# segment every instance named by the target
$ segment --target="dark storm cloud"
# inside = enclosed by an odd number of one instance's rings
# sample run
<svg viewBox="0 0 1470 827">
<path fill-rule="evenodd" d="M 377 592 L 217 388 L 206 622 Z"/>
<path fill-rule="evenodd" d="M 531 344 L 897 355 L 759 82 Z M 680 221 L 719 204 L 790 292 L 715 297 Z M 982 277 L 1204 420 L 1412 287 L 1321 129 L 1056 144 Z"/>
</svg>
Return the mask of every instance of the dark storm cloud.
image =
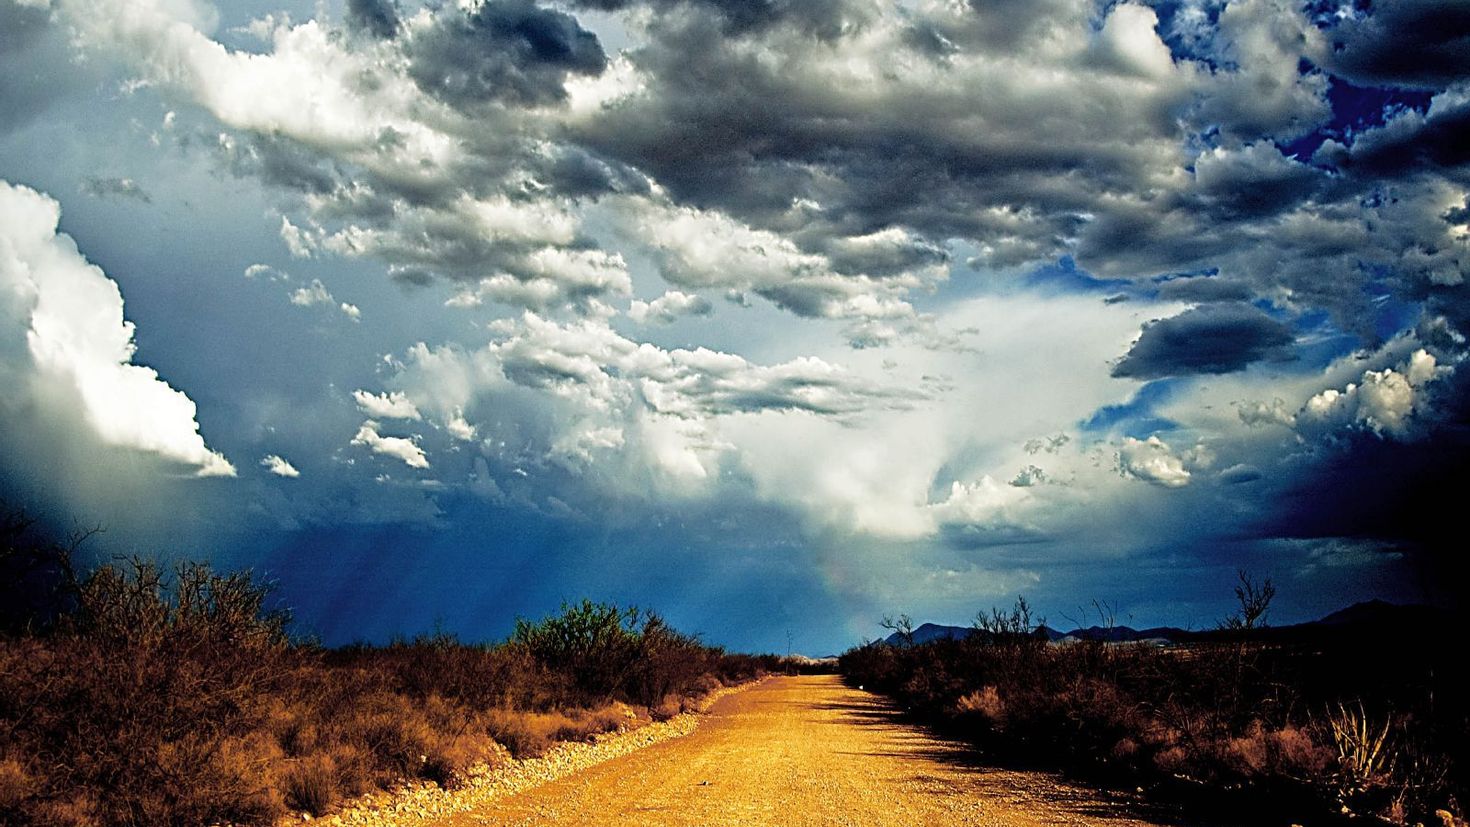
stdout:
<svg viewBox="0 0 1470 827">
<path fill-rule="evenodd" d="M 824 239 L 816 249 L 825 255 L 836 272 L 851 275 L 863 274 L 877 277 L 892 276 L 922 268 L 943 264 L 949 261 L 949 254 L 940 246 L 920 239 L 895 237 L 888 238 Z"/>
<path fill-rule="evenodd" d="M 314 195 L 327 195 L 338 189 L 344 178 L 333 159 L 299 143 L 273 134 L 247 133 L 238 140 L 223 142 L 218 147 L 235 176 L 255 177 L 270 185 Z"/>
<path fill-rule="evenodd" d="M 1396 456 L 1405 468 L 1362 504 L 1415 500 L 1413 463 L 1437 459 L 1438 444 L 1402 448 L 1361 419 L 1332 423 L 1366 448 L 1341 462 L 1298 467 L 1296 454 L 1345 449 L 1325 438 L 1300 444 L 1282 421 L 1233 447 L 1241 424 L 1197 408 L 1198 380 L 1108 381 L 1104 366 L 1157 299 L 1207 305 L 1148 326 L 1115 373 L 1135 378 L 1228 372 L 1286 351 L 1291 329 L 1243 303 L 1259 295 L 1290 306 L 1326 342 L 1374 326 L 1427 290 L 1451 320 L 1441 337 L 1452 343 L 1470 324 L 1456 281 L 1465 188 L 1454 181 L 1454 92 L 1437 88 L 1440 110 L 1333 120 L 1354 126 L 1293 144 L 1292 136 L 1331 115 L 1327 77 L 1310 63 L 1323 36 L 1286 0 L 1184 0 L 1157 25 L 1143 4 L 1057 0 L 885 3 L 869 0 L 593 0 L 411 3 L 347 0 L 347 28 L 320 20 L 222 63 L 211 40 L 121 12 L 146 0 L 66 1 L 95 54 L 125 52 L 142 84 L 127 105 L 145 127 L 167 105 L 190 125 L 209 110 L 235 142 L 239 173 L 273 187 L 258 196 L 286 215 L 283 237 L 315 258 L 302 266 L 336 284 L 382 268 L 405 285 L 455 279 L 455 308 L 435 313 L 440 294 L 359 296 L 372 321 L 349 343 L 238 362 L 249 386 L 206 374 L 198 390 L 201 416 L 227 421 L 226 405 L 261 410 L 238 429 L 322 418 L 333 407 L 260 401 L 281 382 L 370 389 L 409 341 L 421 341 L 400 382 L 424 406 L 423 447 L 433 462 L 434 488 L 371 479 L 380 463 L 340 462 L 356 420 L 338 435 L 241 453 L 244 476 L 267 449 L 300 464 L 303 508 L 280 508 L 294 522 L 337 527 L 363 519 L 463 528 L 452 540 L 422 540 L 447 558 L 402 555 L 403 537 L 384 537 L 377 552 L 393 565 L 363 573 L 354 531 L 334 532 L 278 558 L 300 583 L 323 583 L 367 606 L 336 630 L 343 640 L 416 616 L 426 626 L 442 572 L 468 572 L 494 608 L 499 583 L 535 582 L 536 600 L 484 612 L 501 619 L 606 579 L 666 577 L 637 600 L 709 599 L 673 557 L 644 551 L 691 547 L 702 562 L 721 558 L 770 524 L 788 525 L 770 558 L 814 584 L 853 553 L 846 537 L 903 525 L 937 547 L 1009 553 L 1056 584 L 1052 560 L 1101 536 L 1110 572 L 1139 549 L 1166 542 L 1189 565 L 1196 535 L 1241 532 L 1238 516 L 1276 507 L 1272 495 L 1294 480 L 1309 501 L 1322 474 L 1340 479 L 1339 498 Z M 942 521 L 922 493 L 930 479 L 1011 478 L 1003 447 L 1028 437 L 964 412 L 992 387 L 1044 388 L 1008 409 L 1074 434 L 1075 444 L 1032 457 L 1056 485 L 1002 487 L 1024 524 L 985 519 L 985 500 L 952 497 L 952 514 L 974 506 L 976 519 Z M 840 348 L 818 319 L 871 312 L 876 346 L 922 290 L 948 277 L 956 284 L 925 299 L 938 324 L 974 325 L 975 357 L 900 347 L 841 372 L 797 356 Z M 1226 381 L 1290 414 L 1304 401 L 1291 393 L 1327 355 L 1303 342 L 1301 371 L 1252 370 Z M 629 298 L 678 288 L 689 313 L 648 341 L 619 337 Z M 1011 281 L 1025 299 L 995 325 L 981 287 L 1062 259 L 1069 277 Z M 709 576 L 739 606 L 713 619 L 733 628 L 776 578 L 765 573 L 736 589 L 722 569 Z M 918 563 L 892 578 L 899 547 L 866 565 L 881 586 L 932 599 Z M 631 19 L 598 22 L 632 41 L 615 62 L 573 14 L 634 8 Z M 186 176 L 155 176 L 124 157 L 105 171 L 136 174 L 163 206 L 193 192 Z M 1127 479 L 1086 462 L 1123 437 L 1135 438 Z M 767 297 L 791 313 L 730 308 L 698 318 L 717 295 Z M 363 585 L 393 589 L 419 571 L 434 584 L 390 606 Z M 1438 507 L 1451 514 L 1463 450 L 1436 476 Z M 611 513 L 632 526 L 611 550 L 584 542 Z M 501 326 L 518 292 L 551 326 Z M 1048 324 L 1099 332 L 1072 348 L 1045 348 Z M 719 526 L 720 542 L 684 542 L 664 532 L 676 524 Z M 1336 504 L 1310 530 L 1330 537 L 1363 530 L 1330 518 L 1355 504 Z M 835 535 L 825 569 L 791 553 Z M 901 446 L 867 481 L 868 447 Z M 101 155 L 97 136 L 77 117 L 59 122 Z M 1388 534 L 1428 508 L 1382 516 L 1376 530 Z M 652 231 L 687 212 L 690 231 L 667 240 Z M 75 195 L 76 170 L 59 159 L 48 172 Z M 251 311 L 251 324 L 285 333 L 293 321 Z M 268 235 L 248 260 L 274 261 L 281 243 Z M 920 375 L 932 399 L 887 384 Z M 1113 514 L 1133 515 L 1116 536 L 1097 527 Z M 233 252 L 209 231 L 187 246 Z M 1324 135 L 1342 149 L 1304 162 Z M 1159 591 L 1187 589 L 1164 566 Z M 1128 404 L 1115 405 L 1118 385 L 1141 386 Z M 170 314 L 142 292 L 140 314 Z M 947 267 L 953 254 L 976 258 L 974 270 Z M 338 466 L 340 483 L 321 483 L 315 470 Z M 729 353 L 669 350 L 700 341 Z M 667 291 L 646 309 L 680 306 Z M 211 203 L 196 224 L 221 225 Z M 766 512 L 738 505 L 758 491 Z M 1327 383 L 1339 391 L 1363 372 Z"/>
<path fill-rule="evenodd" d="M 359 31 L 363 31 L 382 39 L 388 39 L 397 35 L 401 26 L 398 10 L 393 0 L 348 0 L 346 18 L 349 26 Z"/>
<path fill-rule="evenodd" d="M 947 38 L 939 28 L 928 22 L 921 21 L 906 28 L 904 35 L 904 44 L 916 52 L 938 59 L 942 59 L 958 52 L 957 46 Z"/>
<path fill-rule="evenodd" d="M 613 193 L 624 194 L 647 194 L 651 188 L 648 178 L 637 170 L 619 162 L 604 158 L 575 145 L 564 145 L 551 151 L 540 167 L 542 183 L 559 193 L 572 197 L 593 196 Z"/>
<path fill-rule="evenodd" d="M 1321 192 L 1330 182 L 1321 170 L 1286 157 L 1271 143 L 1263 142 L 1233 151 L 1218 149 L 1201 157 L 1195 165 L 1196 186 L 1193 193 L 1201 207 L 1218 219 L 1248 219 L 1276 215 L 1294 208 Z"/>
<path fill-rule="evenodd" d="M 1362 17 L 1349 17 L 1329 29 L 1330 51 L 1326 59 L 1326 68 L 1361 85 L 1430 88 L 1446 86 L 1470 75 L 1470 4 L 1437 0 L 1400 0 L 1376 4 Z"/>
<path fill-rule="evenodd" d="M 738 35 L 759 32 L 774 25 L 793 26 L 806 33 L 825 39 L 834 39 L 843 33 L 844 23 L 852 24 L 852 4 L 844 0 L 574 0 L 576 7 L 604 11 L 619 11 L 638 6 L 644 6 L 666 13 L 683 7 L 710 14 L 718 18 L 724 33 Z"/>
<path fill-rule="evenodd" d="M 992 256 L 1003 264 L 1055 255 L 1080 220 L 1078 215 L 1096 206 L 1092 190 L 1058 184 L 1066 177 L 1093 182 L 1096 190 L 1129 190 L 1151 160 L 1147 151 L 1117 139 L 1118 115 L 1069 96 L 1025 97 L 1026 78 L 994 93 L 995 100 L 968 101 L 962 86 L 931 91 L 905 90 L 906 79 L 897 71 L 869 96 L 852 89 L 832 90 L 819 73 L 833 69 L 809 54 L 810 42 L 783 31 L 758 49 L 730 37 L 708 17 L 682 16 L 656 24 L 652 42 L 632 56 L 651 84 L 646 93 L 617 105 L 577 128 L 578 141 L 649 172 L 681 202 L 725 210 L 755 225 L 776 230 L 806 229 L 801 246 L 817 252 L 822 235 L 859 235 L 894 226 L 911 227 L 933 239 L 955 236 L 996 239 Z M 1127 119 L 1150 124 L 1166 112 L 1145 101 Z M 792 214 L 796 202 L 820 205 L 815 213 Z M 953 33 L 972 49 L 979 34 Z M 1073 116 L 1099 120 L 1092 133 Z M 904 52 L 902 39 L 894 38 L 894 50 Z"/>
<path fill-rule="evenodd" d="M 1192 374 L 1220 374 L 1241 370 L 1251 363 L 1280 355 L 1293 338 L 1289 327 L 1255 308 L 1244 304 L 1212 304 L 1188 310 L 1177 316 L 1148 323 L 1143 328 L 1141 336 L 1129 352 L 1113 369 L 1112 376 L 1149 379 Z"/>
<path fill-rule="evenodd" d="M 1351 146 L 1345 164 L 1351 171 L 1382 176 L 1396 176 L 1439 168 L 1449 172 L 1463 173 L 1470 162 L 1470 142 L 1465 139 L 1470 133 L 1470 95 L 1462 90 L 1442 93 L 1433 100 L 1427 114 L 1411 110 L 1402 112 L 1379 128 L 1362 133 Z"/>
<path fill-rule="evenodd" d="M 1191 276 L 1171 279 L 1160 284 L 1158 288 L 1158 299 L 1166 301 L 1178 301 L 1207 303 L 1211 302 L 1244 301 L 1251 297 L 1251 291 L 1247 285 L 1237 281 L 1207 276 Z"/>
<path fill-rule="evenodd" d="M 1463 427 L 1470 413 L 1464 381 L 1457 381 L 1459 388 L 1445 390 L 1459 400 L 1447 410 L 1430 438 L 1412 442 L 1386 440 L 1366 430 L 1345 435 L 1307 467 L 1296 469 L 1287 488 L 1271 501 L 1264 524 L 1258 527 L 1262 535 L 1303 538 L 1348 537 L 1377 540 L 1392 545 L 1410 556 L 1430 597 L 1465 607 L 1468 589 L 1461 573 L 1464 561 L 1458 545 L 1445 539 L 1463 534 L 1463 475 L 1470 458 L 1470 432 Z"/>
<path fill-rule="evenodd" d="M 1453 207 L 1446 211 L 1442 217 L 1446 222 L 1456 224 L 1470 224 L 1470 199 L 1467 199 L 1465 205 L 1460 207 Z"/>
<path fill-rule="evenodd" d="M 430 28 L 416 33 L 409 44 L 410 74 L 421 89 L 458 108 L 474 108 L 490 102 L 530 105 L 551 103 L 565 99 L 564 81 L 569 74 L 598 75 L 607 67 L 607 59 L 595 34 L 582 28 L 574 16 L 536 5 L 528 0 L 505 0 L 501 2 L 485 2 L 470 13 L 444 12 Z"/>
</svg>

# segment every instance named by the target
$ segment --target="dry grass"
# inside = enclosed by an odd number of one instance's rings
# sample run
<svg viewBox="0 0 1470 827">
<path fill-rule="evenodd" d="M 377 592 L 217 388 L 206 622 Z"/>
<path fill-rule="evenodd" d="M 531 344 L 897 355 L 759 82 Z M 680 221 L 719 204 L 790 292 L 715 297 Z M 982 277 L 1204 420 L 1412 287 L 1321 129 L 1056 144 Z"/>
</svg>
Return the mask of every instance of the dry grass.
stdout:
<svg viewBox="0 0 1470 827">
<path fill-rule="evenodd" d="M 1436 809 L 1463 818 L 1468 766 L 1457 761 L 1470 737 L 1470 704 L 1453 677 L 1453 655 L 1429 642 L 1403 638 L 1315 640 L 1310 645 L 1262 644 L 1227 630 L 1217 640 L 1179 648 L 1091 643 L 1052 645 L 1022 629 L 1002 628 L 999 632 L 914 646 L 864 645 L 842 655 L 840 669 L 850 683 L 884 693 L 948 731 L 988 748 L 991 755 L 1072 769 L 1120 781 L 1186 789 L 1247 790 L 1262 802 L 1286 801 L 1317 814 L 1345 811 L 1399 823 L 1434 822 Z"/>
<path fill-rule="evenodd" d="M 650 720 L 647 713 L 640 714 L 624 704 L 610 704 L 596 709 L 575 709 L 567 711 L 530 712 L 510 709 L 496 709 L 488 711 L 485 716 L 485 725 L 496 741 L 504 745 L 515 758 L 538 757 L 557 742 L 588 741 L 597 735 L 634 727 Z"/>
<path fill-rule="evenodd" d="M 134 825 L 268 824 L 288 812 L 324 814 L 351 796 L 416 778 L 453 787 L 474 764 L 541 754 L 558 741 L 579 740 L 647 722 L 652 717 L 716 685 L 743 680 L 780 665 L 776 659 L 727 654 L 668 628 L 656 615 L 585 603 L 539 623 L 522 623 L 515 641 L 492 646 L 466 645 L 444 635 L 385 646 L 324 650 L 288 640 L 284 615 L 267 610 L 268 590 L 246 574 L 220 574 L 190 563 L 168 573 L 142 560 L 101 567 L 78 581 L 65 548 L 27 546 L 0 529 L 0 567 L 21 559 L 28 569 L 56 574 L 55 600 L 22 616 L 8 617 L 0 633 L 0 825 L 44 827 Z M 575 659 L 549 645 L 548 628 L 579 642 Z"/>
</svg>

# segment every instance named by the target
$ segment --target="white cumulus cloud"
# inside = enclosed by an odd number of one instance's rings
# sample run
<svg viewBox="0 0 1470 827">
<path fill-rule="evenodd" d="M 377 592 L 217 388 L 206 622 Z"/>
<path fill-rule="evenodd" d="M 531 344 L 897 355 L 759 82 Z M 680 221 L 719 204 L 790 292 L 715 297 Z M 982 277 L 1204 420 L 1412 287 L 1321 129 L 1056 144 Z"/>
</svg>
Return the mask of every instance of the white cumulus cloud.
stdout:
<svg viewBox="0 0 1470 827">
<path fill-rule="evenodd" d="M 1119 470 L 1125 475 L 1147 482 L 1169 488 L 1183 487 L 1189 483 L 1191 475 L 1182 458 L 1174 453 L 1167 444 L 1156 436 L 1151 436 L 1144 441 L 1127 436 L 1119 450 Z"/>
<path fill-rule="evenodd" d="M 420 412 L 414 402 L 403 392 L 389 392 L 381 394 L 374 394 L 360 389 L 354 391 L 352 395 L 360 409 L 369 416 L 376 419 L 399 419 L 418 420 L 422 418 Z"/>
<path fill-rule="evenodd" d="M 260 461 L 260 465 L 276 476 L 287 478 L 296 478 L 300 476 L 300 472 L 289 461 L 278 455 L 272 454 L 266 456 Z"/>
<path fill-rule="evenodd" d="M 208 448 L 200 434 L 194 401 L 162 380 L 154 369 L 134 364 L 134 325 L 124 318 L 122 297 L 117 284 L 84 258 L 70 237 L 57 231 L 60 209 L 58 202 L 34 190 L 0 180 L 0 319 L 9 385 L 27 385 L 41 408 L 57 399 L 46 388 L 64 388 L 80 400 L 82 418 L 104 443 L 145 451 L 192 468 L 198 476 L 234 476 L 235 468 L 220 454 Z"/>
<path fill-rule="evenodd" d="M 430 465 L 424 451 L 413 438 L 383 436 L 378 432 L 379 425 L 376 421 L 364 422 L 350 444 L 368 447 L 372 452 L 398 459 L 413 468 L 428 469 Z"/>
<path fill-rule="evenodd" d="M 1307 430 L 1333 429 L 1354 426 L 1365 427 L 1377 433 L 1401 437 L 1408 435 L 1412 417 L 1423 405 L 1423 387 L 1449 370 L 1438 365 L 1434 356 L 1422 348 L 1410 355 L 1406 361 L 1394 367 L 1364 371 L 1359 382 L 1350 382 L 1343 388 L 1328 388 L 1308 399 L 1298 418 Z"/>
<path fill-rule="evenodd" d="M 668 324 L 684 316 L 709 316 L 713 311 L 713 305 L 704 297 L 689 294 L 676 290 L 671 290 L 650 302 L 635 300 L 631 303 L 628 315 L 633 321 L 642 324 L 655 323 Z"/>
<path fill-rule="evenodd" d="M 339 302 L 319 279 L 314 279 L 308 284 L 296 289 L 289 294 L 291 304 L 303 307 L 336 305 L 338 310 L 354 322 L 361 321 L 361 311 L 357 306 L 346 302 Z M 247 269 L 247 277 L 251 274 Z"/>
</svg>

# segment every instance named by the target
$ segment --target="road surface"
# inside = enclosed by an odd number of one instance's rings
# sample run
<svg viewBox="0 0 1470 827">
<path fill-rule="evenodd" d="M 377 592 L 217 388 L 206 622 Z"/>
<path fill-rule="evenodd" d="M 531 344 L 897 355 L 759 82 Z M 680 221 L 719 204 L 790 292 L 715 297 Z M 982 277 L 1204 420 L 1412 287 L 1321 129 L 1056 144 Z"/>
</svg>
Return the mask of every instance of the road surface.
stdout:
<svg viewBox="0 0 1470 827">
<path fill-rule="evenodd" d="M 442 827 L 478 827 L 482 825 L 851 825 L 855 827 L 933 825 L 1106 825 L 1110 827 L 1145 827 L 1165 823 L 1140 817 L 1126 802 L 1042 773 L 978 767 L 965 748 L 933 738 L 899 720 L 892 708 L 875 696 L 845 687 L 834 675 L 775 678 L 720 700 L 693 734 L 672 739 L 441 822 Z"/>
</svg>

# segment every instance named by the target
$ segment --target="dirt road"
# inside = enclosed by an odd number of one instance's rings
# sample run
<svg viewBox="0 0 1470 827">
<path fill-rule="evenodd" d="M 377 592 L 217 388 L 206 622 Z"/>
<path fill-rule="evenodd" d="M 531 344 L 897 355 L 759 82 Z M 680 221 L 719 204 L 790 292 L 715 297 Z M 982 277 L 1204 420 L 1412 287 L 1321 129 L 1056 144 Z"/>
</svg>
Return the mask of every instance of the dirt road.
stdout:
<svg viewBox="0 0 1470 827">
<path fill-rule="evenodd" d="M 895 712 L 874 696 L 844 687 L 835 676 L 777 678 L 720 700 L 694 734 L 664 742 L 442 822 L 442 827 L 551 824 L 580 825 L 897 825 L 1103 825 L 1129 827 L 1160 824 L 1129 813 L 1127 805 L 1097 792 L 1065 783 L 1048 774 L 977 768 L 963 748 L 932 738 L 898 720 Z"/>
</svg>

